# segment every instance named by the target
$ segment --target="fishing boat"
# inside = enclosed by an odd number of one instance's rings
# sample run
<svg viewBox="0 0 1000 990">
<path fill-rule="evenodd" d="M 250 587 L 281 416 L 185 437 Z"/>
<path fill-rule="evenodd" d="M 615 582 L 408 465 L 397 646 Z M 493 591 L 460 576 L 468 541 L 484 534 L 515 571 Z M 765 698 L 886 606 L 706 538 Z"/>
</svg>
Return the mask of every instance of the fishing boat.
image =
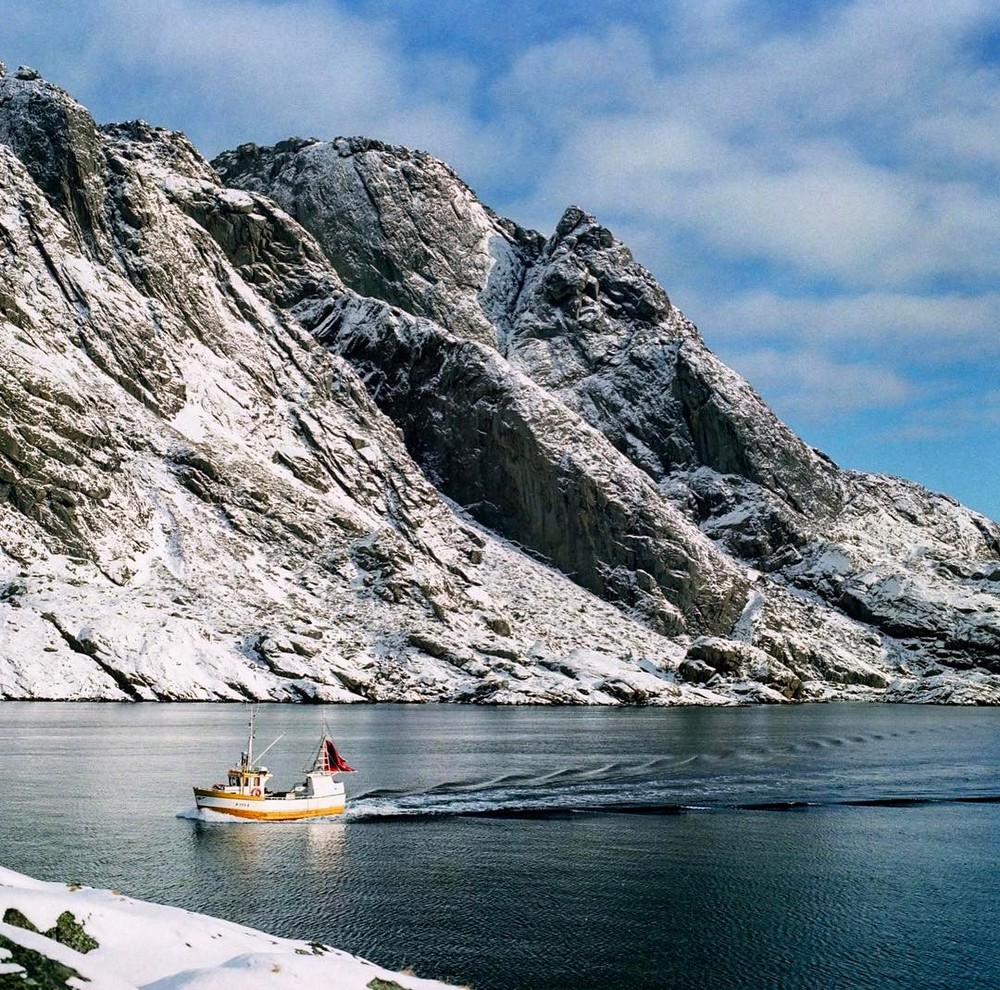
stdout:
<svg viewBox="0 0 1000 990">
<path fill-rule="evenodd" d="M 227 783 L 216 783 L 209 787 L 193 787 L 197 808 L 241 819 L 268 821 L 291 821 L 341 814 L 345 809 L 345 788 L 341 781 L 334 779 L 337 773 L 354 772 L 337 750 L 324 724 L 324 731 L 310 769 L 305 770 L 305 780 L 286 791 L 272 791 L 267 784 L 273 775 L 260 761 L 266 753 L 284 737 L 284 732 L 255 758 L 253 750 L 257 709 L 251 706 L 249 714 L 249 731 L 246 749 L 241 753 L 238 765 L 228 770 Z"/>
</svg>

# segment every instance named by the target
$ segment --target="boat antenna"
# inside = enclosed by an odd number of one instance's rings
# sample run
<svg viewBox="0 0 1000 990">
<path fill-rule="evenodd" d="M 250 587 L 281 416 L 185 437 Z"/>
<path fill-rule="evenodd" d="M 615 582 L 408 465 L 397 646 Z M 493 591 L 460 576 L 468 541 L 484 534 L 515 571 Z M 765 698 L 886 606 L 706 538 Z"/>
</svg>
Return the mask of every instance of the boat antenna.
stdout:
<svg viewBox="0 0 1000 990">
<path fill-rule="evenodd" d="M 262 751 L 258 757 L 258 760 L 261 760 L 271 748 L 272 748 L 288 733 L 283 732 L 274 740 Z"/>
</svg>

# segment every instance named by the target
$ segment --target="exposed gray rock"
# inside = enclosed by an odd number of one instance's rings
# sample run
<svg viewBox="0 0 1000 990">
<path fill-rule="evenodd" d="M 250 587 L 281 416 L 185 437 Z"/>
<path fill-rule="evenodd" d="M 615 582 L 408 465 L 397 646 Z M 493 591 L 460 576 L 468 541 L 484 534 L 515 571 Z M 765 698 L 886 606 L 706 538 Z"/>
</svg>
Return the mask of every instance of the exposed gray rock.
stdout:
<svg viewBox="0 0 1000 990">
<path fill-rule="evenodd" d="M 971 706 L 1000 704 L 1000 676 L 979 670 L 974 670 L 960 674 L 953 671 L 939 671 L 921 678 L 901 677 L 891 683 L 883 696 L 886 702 L 917 702 L 927 704 L 942 704 Z"/>
<path fill-rule="evenodd" d="M 692 659 L 686 657 L 678 667 L 678 676 L 687 681 L 694 683 L 705 684 L 718 674 L 717 670 L 706 662 L 699 659 Z"/>
<path fill-rule="evenodd" d="M 229 184 L 269 195 L 315 235 L 346 284 L 360 295 L 377 297 L 414 315 L 428 317 L 460 337 L 492 345 L 497 344 L 497 316 L 507 312 L 513 304 L 525 258 L 532 258 L 540 249 L 543 238 L 491 213 L 448 166 L 426 154 L 364 138 L 339 138 L 332 142 L 292 139 L 270 148 L 247 144 L 212 161 Z"/>
<path fill-rule="evenodd" d="M 8 145 L 21 161 L 82 248 L 93 259 L 108 263 L 112 258 L 111 233 L 104 215 L 106 165 L 102 145 L 95 122 L 86 109 L 53 84 L 42 81 L 34 69 L 22 65 L 13 78 L 8 76 L 0 80 L 0 143 Z"/>
<path fill-rule="evenodd" d="M 403 427 L 409 449 L 443 490 L 485 524 L 534 551 L 589 590 L 640 610 L 658 631 L 671 635 L 685 630 L 728 632 L 745 605 L 746 582 L 742 571 L 723 556 L 659 492 L 647 476 L 623 459 L 607 441 L 533 382 L 516 372 L 491 347 L 458 338 L 432 322 L 416 319 L 372 300 L 346 297 L 315 330 L 317 337 L 347 357 L 361 372 L 381 408 Z"/>
<path fill-rule="evenodd" d="M 630 657 L 652 655 L 668 666 L 677 651 L 671 642 L 456 514 L 415 467 L 393 424 L 380 413 L 353 369 L 302 331 L 346 291 L 321 249 L 271 201 L 222 187 L 183 137 L 139 123 L 98 130 L 78 105 L 48 83 L 4 78 L 2 128 L 28 164 L 0 146 L 0 234 L 7 248 L 0 263 L 0 370 L 3 554 L 0 558 L 0 695 L 7 697 L 165 699 L 435 700 L 464 697 L 496 670 L 519 673 L 524 698 L 611 702 L 596 686 L 607 674 L 577 656 L 584 647 L 605 651 L 607 666 L 645 678 Z M 86 210 L 54 179 L 85 152 L 94 160 Z M 29 140 L 43 120 L 52 123 L 45 156 Z M 574 678 L 540 665 L 528 651 L 576 672 Z M 107 264 L 95 244 L 112 250 Z"/>
<path fill-rule="evenodd" d="M 743 642 L 703 636 L 694 640 L 688 648 L 687 654 L 678 671 L 687 680 L 703 683 L 719 678 L 737 683 L 748 681 L 766 686 L 778 692 L 787 700 L 800 700 L 807 696 L 806 686 L 799 674 L 763 649 Z"/>
</svg>

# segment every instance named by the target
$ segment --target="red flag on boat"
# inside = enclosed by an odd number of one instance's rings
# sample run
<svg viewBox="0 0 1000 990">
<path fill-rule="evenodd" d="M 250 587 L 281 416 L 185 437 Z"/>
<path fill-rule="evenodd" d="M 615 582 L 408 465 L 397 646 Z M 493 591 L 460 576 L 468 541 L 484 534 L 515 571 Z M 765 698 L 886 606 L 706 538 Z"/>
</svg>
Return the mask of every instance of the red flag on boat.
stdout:
<svg viewBox="0 0 1000 990">
<path fill-rule="evenodd" d="M 354 772 L 354 768 L 349 765 L 338 752 L 332 740 L 328 738 L 324 741 L 323 758 L 323 770 L 329 772 Z"/>
</svg>

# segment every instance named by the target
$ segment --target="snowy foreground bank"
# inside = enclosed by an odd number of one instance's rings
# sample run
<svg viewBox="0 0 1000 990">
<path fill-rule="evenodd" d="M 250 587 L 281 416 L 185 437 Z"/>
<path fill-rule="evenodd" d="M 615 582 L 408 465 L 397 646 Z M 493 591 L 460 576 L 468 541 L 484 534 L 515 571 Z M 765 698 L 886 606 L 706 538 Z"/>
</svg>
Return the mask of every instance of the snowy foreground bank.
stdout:
<svg viewBox="0 0 1000 990">
<path fill-rule="evenodd" d="M 89 990 L 182 990 L 278 990 L 307 986 L 354 990 L 440 990 L 448 985 L 388 971 L 360 958 L 326 946 L 272 936 L 250 928 L 176 908 L 135 900 L 116 892 L 68 884 L 42 882 L 0 867 L 0 988 L 17 987 L 19 982 L 47 989 L 85 987 Z"/>
</svg>

